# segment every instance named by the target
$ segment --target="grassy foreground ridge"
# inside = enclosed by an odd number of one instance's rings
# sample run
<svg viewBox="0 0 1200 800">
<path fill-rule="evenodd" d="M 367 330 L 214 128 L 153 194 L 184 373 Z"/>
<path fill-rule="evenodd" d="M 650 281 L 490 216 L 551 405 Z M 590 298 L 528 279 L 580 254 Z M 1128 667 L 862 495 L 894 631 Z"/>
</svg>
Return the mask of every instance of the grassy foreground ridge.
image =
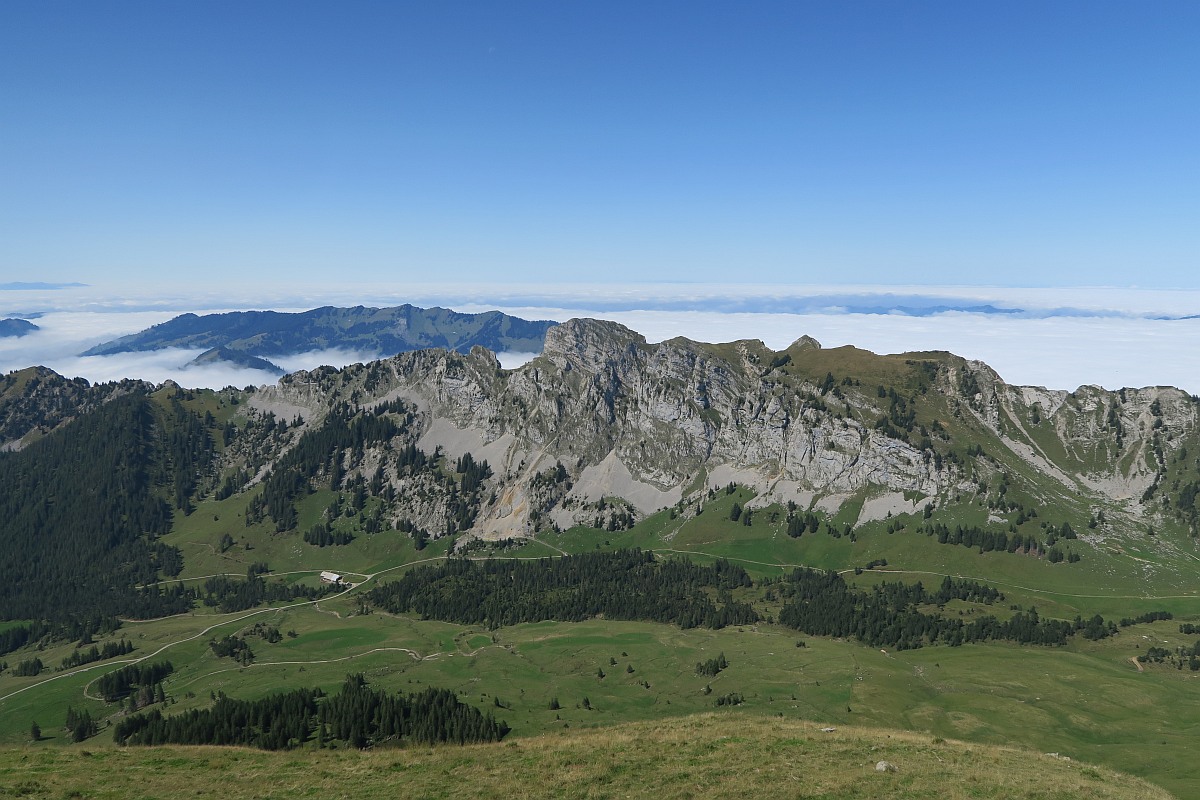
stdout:
<svg viewBox="0 0 1200 800">
<path fill-rule="evenodd" d="M 940 740 L 924 735 L 865 728 L 825 730 L 813 723 L 731 714 L 706 714 L 511 740 L 501 745 L 393 750 L 288 753 L 226 748 L 175 747 L 85 750 L 16 748 L 0 749 L 0 795 L 34 798 L 195 798 L 386 797 L 468 798 L 491 796 L 605 798 L 649 797 L 660 798 L 775 796 L 852 800 L 872 798 L 1007 798 L 1077 798 L 1154 800 L 1171 796 L 1146 782 L 1105 768 L 1017 749 Z M 876 771 L 879 760 L 895 765 L 895 772 Z"/>
</svg>

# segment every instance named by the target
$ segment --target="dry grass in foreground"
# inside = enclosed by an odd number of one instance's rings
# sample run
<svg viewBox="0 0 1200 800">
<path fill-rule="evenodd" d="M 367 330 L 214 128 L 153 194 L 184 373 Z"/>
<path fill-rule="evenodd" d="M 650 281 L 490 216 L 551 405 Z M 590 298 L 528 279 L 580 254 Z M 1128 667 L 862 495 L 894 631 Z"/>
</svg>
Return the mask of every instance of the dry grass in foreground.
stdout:
<svg viewBox="0 0 1200 800">
<path fill-rule="evenodd" d="M 574 731 L 493 745 L 357 752 L 304 750 L 281 753 L 201 747 L 129 748 L 32 746 L 0 750 L 0 795 L 33 798 L 258 798 L 467 798 L 488 797 L 655 798 L 771 797 L 844 799 L 931 798 L 938 800 L 1096 798 L 1152 800 L 1172 797 L 1162 789 L 1109 769 L 1015 749 L 931 740 L 929 736 L 882 730 L 846 728 L 824 733 L 816 724 L 730 713 Z M 896 772 L 876 772 L 876 763 L 885 760 L 896 766 Z"/>
</svg>

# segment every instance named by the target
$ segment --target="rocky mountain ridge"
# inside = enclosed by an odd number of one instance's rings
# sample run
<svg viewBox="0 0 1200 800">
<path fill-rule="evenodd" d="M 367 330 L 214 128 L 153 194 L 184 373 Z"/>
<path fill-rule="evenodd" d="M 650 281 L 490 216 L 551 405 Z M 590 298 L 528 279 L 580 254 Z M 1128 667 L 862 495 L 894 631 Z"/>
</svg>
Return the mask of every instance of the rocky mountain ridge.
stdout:
<svg viewBox="0 0 1200 800">
<path fill-rule="evenodd" d="M 38 366 L 12 372 L 0 378 L 0 451 L 17 450 L 51 432 L 73 419 L 93 411 L 114 398 L 137 391 L 148 392 L 153 388 L 151 384 L 137 380 L 92 384 L 81 378 L 68 379 L 47 368 Z"/>
<path fill-rule="evenodd" d="M 776 353 L 755 339 L 714 345 L 678 338 L 655 344 L 617 323 L 581 319 L 548 328 L 543 353 L 519 369 L 503 370 L 492 351 L 478 346 L 465 353 L 427 348 L 368 363 L 293 373 L 258 391 L 223 390 L 221 403 L 235 416 L 224 423 L 226 444 L 210 476 L 197 476 L 196 486 L 252 495 L 279 470 L 282 457 L 311 437 L 327 437 L 372 415 L 391 421 L 389 432 L 346 451 L 343 443 L 293 477 L 306 485 L 343 489 L 356 480 L 392 497 L 372 524 L 489 539 L 521 538 L 549 528 L 633 522 L 666 508 L 684 516 L 698 513 L 707 492 L 734 482 L 754 489 L 753 508 L 777 504 L 834 515 L 846 502 L 858 503 L 857 523 L 992 494 L 994 504 L 1012 484 L 1034 503 L 1072 508 L 1082 516 L 1100 510 L 1132 520 L 1168 518 L 1197 529 L 1196 490 L 1200 488 L 1200 421 L 1196 399 L 1168 386 L 1110 391 L 1086 386 L 1070 392 L 1007 385 L 988 365 L 940 351 L 881 356 L 851 347 L 826 349 L 809 336 Z M 0 393 L 0 439 L 6 449 L 18 449 L 123 394 L 155 390 L 139 381 L 95 385 L 33 368 L 7 375 Z M 487 470 L 463 484 L 462 458 Z M 278 500 L 258 511 L 258 517 L 282 514 Z"/>
<path fill-rule="evenodd" d="M 503 371 L 491 353 L 479 347 L 464 355 L 441 350 L 416 351 L 365 365 L 295 373 L 253 395 L 251 406 L 315 424 L 337 402 L 364 409 L 401 399 L 415 411 L 416 445 L 457 458 L 468 452 L 492 466 L 491 498 L 481 509 L 470 534 L 487 538 L 521 537 L 550 524 L 562 528 L 596 519 L 596 506 L 619 500 L 634 519 L 671 506 L 685 514 L 706 489 L 735 482 L 755 488 L 758 506 L 776 502 L 834 511 L 851 495 L 876 497 L 863 508 L 865 517 L 915 509 L 966 494 L 999 475 L 1025 482 L 1047 502 L 1110 506 L 1140 515 L 1146 493 L 1166 476 L 1169 458 L 1197 435 L 1197 404 L 1183 391 L 1160 387 L 1112 392 L 1089 386 L 1072 393 L 1006 385 L 988 366 L 942 352 L 878 356 L 849 347 L 827 350 L 806 336 L 779 353 L 754 340 L 713 345 L 677 339 L 655 344 L 617 323 L 573 319 L 548 331 L 544 353 L 520 369 Z M 547 493 L 543 476 L 560 464 L 569 476 L 570 489 Z"/>
</svg>

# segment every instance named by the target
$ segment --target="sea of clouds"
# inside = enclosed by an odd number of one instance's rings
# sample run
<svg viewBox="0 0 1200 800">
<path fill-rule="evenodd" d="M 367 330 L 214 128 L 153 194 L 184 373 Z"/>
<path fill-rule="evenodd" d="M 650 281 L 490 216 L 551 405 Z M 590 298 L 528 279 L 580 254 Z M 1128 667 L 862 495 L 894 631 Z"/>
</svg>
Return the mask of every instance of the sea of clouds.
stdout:
<svg viewBox="0 0 1200 800">
<path fill-rule="evenodd" d="M 1106 387 L 1172 385 L 1200 395 L 1200 292 L 1097 288 L 1041 289 L 976 287 L 740 286 L 670 284 L 617 286 L 369 285 L 328 287 L 242 287 L 238 290 L 69 287 L 58 289 L 0 289 L 0 317 L 28 318 L 41 329 L 25 337 L 0 339 L 0 372 L 38 365 L 95 382 L 134 377 L 158 383 L 169 379 L 190 387 L 263 385 L 276 380 L 270 373 L 222 365 L 186 366 L 200 351 L 180 349 L 90 357 L 80 355 L 87 347 L 161 323 L 183 312 L 206 313 L 254 309 L 297 311 L 324 305 L 438 305 L 468 312 L 496 309 L 528 319 L 564 320 L 584 316 L 615 320 L 641 333 L 651 342 L 682 336 L 703 341 L 761 340 L 778 350 L 803 335 L 815 336 L 826 347 L 852 345 L 881 353 L 945 350 L 990 364 L 1009 383 L 1072 390 L 1087 383 Z M 329 350 L 271 358 L 289 371 L 327 364 L 338 367 L 379 357 L 379 353 Z M 533 357 L 531 353 L 499 353 L 502 366 L 512 369 Z"/>
</svg>

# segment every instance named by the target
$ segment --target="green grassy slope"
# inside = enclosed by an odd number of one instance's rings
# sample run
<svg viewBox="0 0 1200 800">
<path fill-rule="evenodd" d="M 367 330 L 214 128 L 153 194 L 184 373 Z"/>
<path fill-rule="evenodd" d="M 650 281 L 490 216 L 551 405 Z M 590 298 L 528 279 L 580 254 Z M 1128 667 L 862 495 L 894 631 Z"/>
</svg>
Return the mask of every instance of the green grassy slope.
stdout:
<svg viewBox="0 0 1200 800">
<path fill-rule="evenodd" d="M 1037 798 L 1047 800 L 1083 797 L 1110 800 L 1169 798 L 1161 789 L 1103 767 L 1017 749 L 968 744 L 884 730 L 854 727 L 825 732 L 813 724 L 729 712 L 592 730 L 559 732 L 534 739 L 514 739 L 498 745 L 362 752 L 268 753 L 236 749 L 164 748 L 90 751 L 23 748 L 0 749 L 0 793 L 33 798 L 163 798 L 185 796 L 228 800 L 305 796 L 369 798 L 405 796 L 459 798 L 488 796 L 608 798 L 661 798 L 789 796 L 852 800 L 882 797 L 941 800 Z M 877 771 L 881 760 L 893 765 L 896 771 Z"/>
<path fill-rule="evenodd" d="M 317 686 L 334 691 L 347 672 L 363 672 L 374 685 L 406 692 L 429 686 L 453 688 L 463 700 L 494 712 L 512 726 L 517 739 L 568 729 L 667 719 L 713 710 L 716 697 L 735 692 L 746 698 L 739 711 L 757 718 L 885 726 L 992 744 L 1015 744 L 1127 770 L 1188 797 L 1200 790 L 1200 767 L 1189 756 L 1200 721 L 1200 685 L 1190 672 L 1153 664 L 1140 674 L 1128 659 L 1155 644 L 1172 647 L 1196 639 L 1179 634 L 1177 621 L 1132 626 L 1113 639 L 1047 648 L 992 644 L 883 653 L 852 642 L 811 638 L 772 624 L 712 631 L 633 622 L 540 623 L 493 630 L 374 613 L 358 615 L 355 592 L 319 603 L 225 615 L 199 614 L 127 625 L 123 632 L 139 648 L 129 658 L 171 659 L 178 671 L 166 683 L 171 713 L 208 705 L 212 691 L 252 699 L 286 687 Z M 121 718 L 118 709 L 87 697 L 90 680 L 113 667 L 111 662 L 92 669 L 27 678 L 0 675 L 0 741 L 15 745 L 27 739 L 30 722 L 38 721 L 48 739 L 36 746 L 52 748 L 67 741 L 60 727 L 69 704 L 107 722 Z M 215 656 L 206 644 L 212 637 L 248 630 L 258 620 L 298 634 L 274 644 L 250 637 L 258 660 L 248 668 Z M 713 679 L 696 675 L 695 664 L 724 652 L 731 666 Z M 52 665 L 72 649 L 69 643 L 40 653 Z M 75 749 L 105 747 L 106 732 Z"/>
</svg>

